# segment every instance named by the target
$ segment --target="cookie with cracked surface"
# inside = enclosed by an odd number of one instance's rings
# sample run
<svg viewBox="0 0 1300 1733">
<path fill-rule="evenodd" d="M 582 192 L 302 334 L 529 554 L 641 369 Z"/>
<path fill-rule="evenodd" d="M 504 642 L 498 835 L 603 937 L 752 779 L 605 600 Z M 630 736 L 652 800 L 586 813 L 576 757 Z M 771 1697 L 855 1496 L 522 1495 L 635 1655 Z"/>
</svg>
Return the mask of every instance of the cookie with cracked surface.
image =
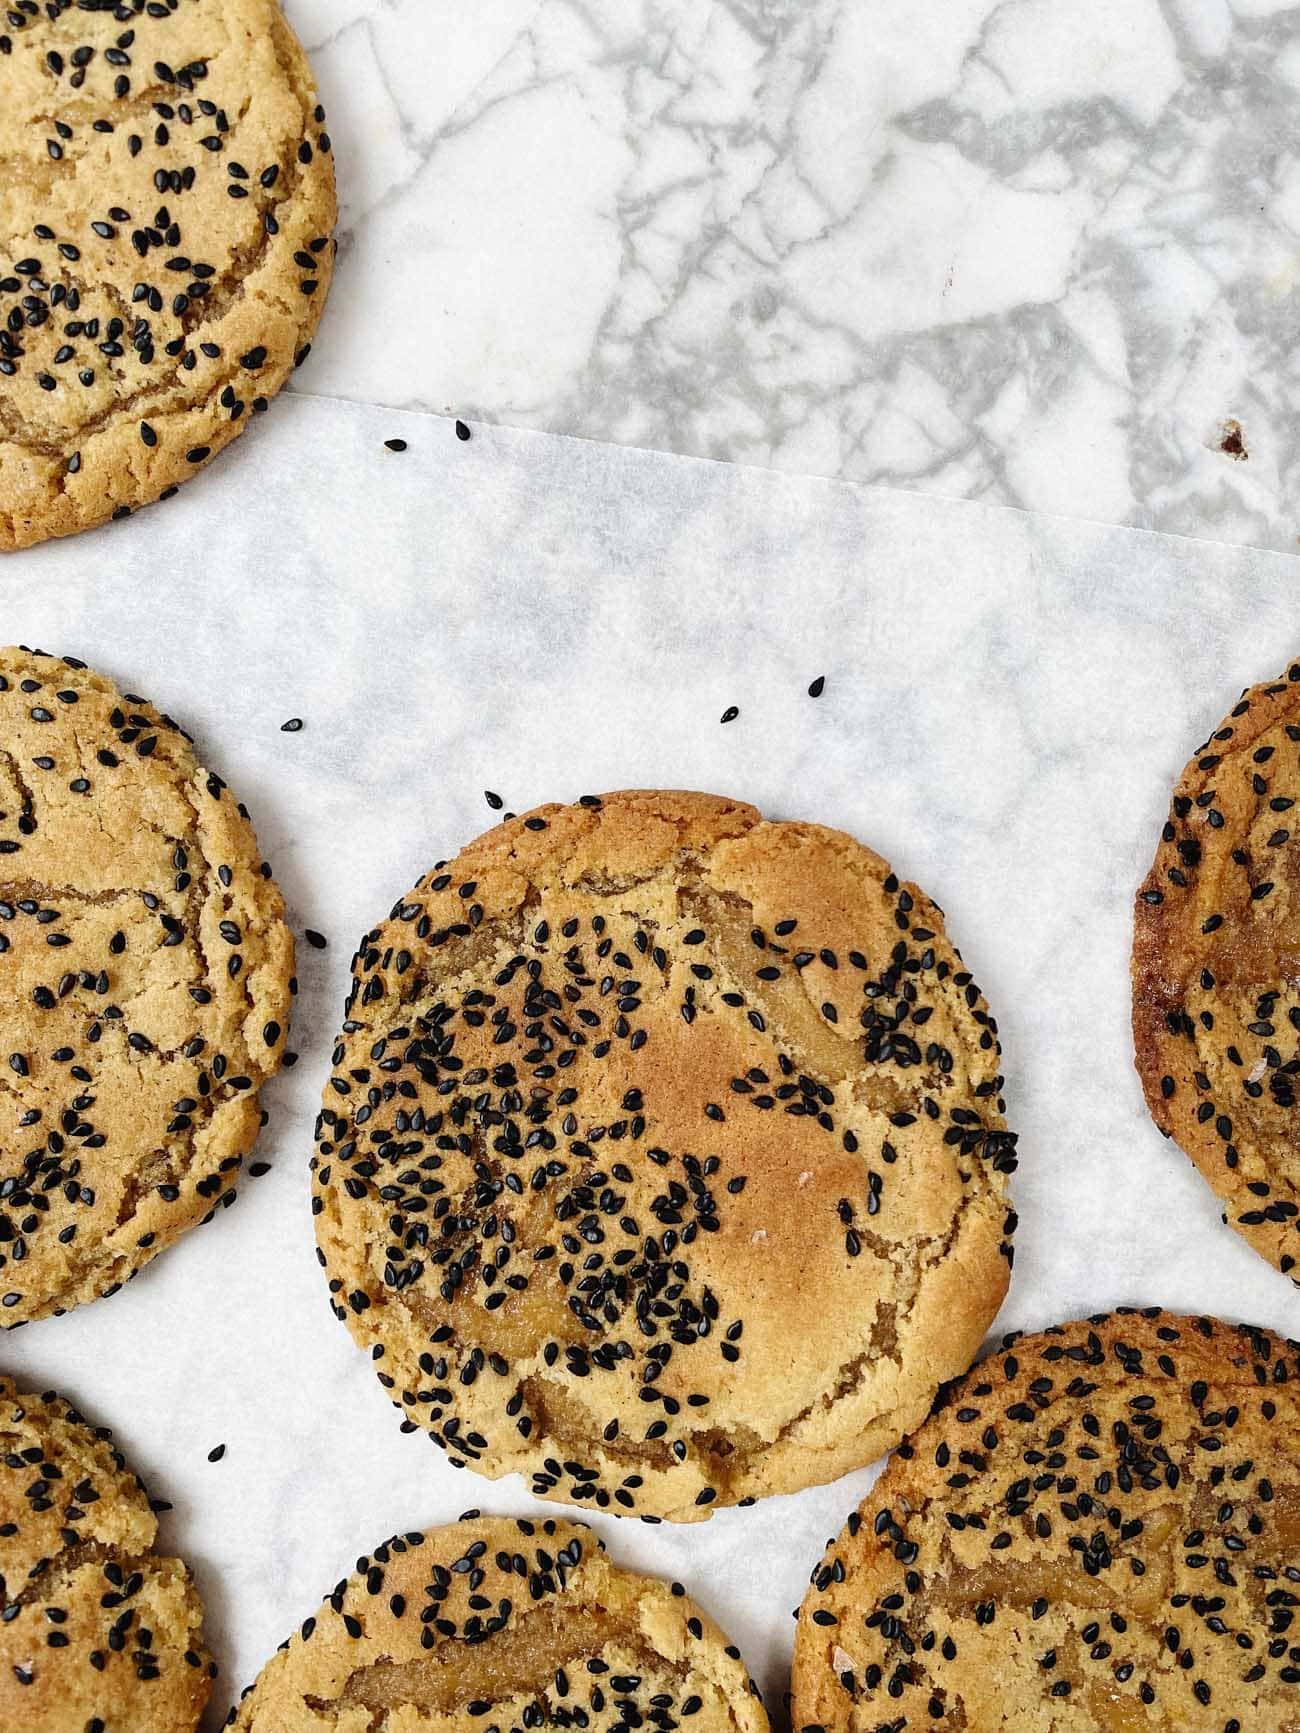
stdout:
<svg viewBox="0 0 1300 1733">
<path fill-rule="evenodd" d="M 687 1522 L 723 1505 L 827 1481 L 880 1455 L 924 1415 L 940 1382 L 968 1366 L 1006 1290 L 1011 1225 L 1005 1189 L 1015 1144 L 1002 1119 L 997 1031 L 932 902 L 851 837 L 810 824 L 764 822 L 751 806 L 697 793 L 625 792 L 535 811 L 501 825 L 428 874 L 362 942 L 317 1132 L 312 1206 L 333 1302 L 408 1422 L 425 1427 L 456 1463 L 493 1476 L 524 1471 L 536 1495 Z"/>
<path fill-rule="evenodd" d="M 1175 790 L 1153 865 L 1137 894 L 1132 965 L 1134 1052 L 1146 1099 L 1156 1126 L 1186 1152 L 1226 1206 L 1224 1219 L 1293 1281 L 1300 1252 L 1300 1135 L 1297 1131 L 1296 1079 L 1300 1074 L 1300 847 L 1294 814 L 1300 791 L 1300 666 L 1298 661 L 1279 679 L 1248 690 L 1187 765 Z"/>
<path fill-rule="evenodd" d="M 162 5 L 57 2 L 10 8 L 0 26 L 0 337 L 0 549 L 20 547 L 121 516 L 173 490 L 237 435 L 283 384 L 316 328 L 332 272 L 336 210 L 332 154 L 309 65 L 276 0 L 168 0 Z"/>
<path fill-rule="evenodd" d="M 280 894 L 260 859 L 248 816 L 218 776 L 199 765 L 188 736 L 169 717 L 73 660 L 11 647 L 0 651 L 0 1326 L 13 1326 L 112 1292 L 180 1234 L 234 1199 L 233 1182 L 260 1126 L 259 1086 L 281 1066 L 292 988 L 293 947 Z"/>
<path fill-rule="evenodd" d="M 202 1643 L 202 1606 L 184 1563 L 155 1553 L 157 1525 L 150 1500 L 104 1428 L 93 1427 L 67 1403 L 50 1393 L 28 1396 L 0 1377 L 0 1727 L 36 1733 L 184 1733 L 197 1728 L 216 1670 Z"/>
<path fill-rule="evenodd" d="M 266 1667 L 228 1723 L 241 1733 L 366 1733 L 370 1729 L 480 1733 L 487 1726 L 509 1733 L 554 1726 L 609 1733 L 635 1726 L 668 1730 L 686 1721 L 701 1733 L 767 1733 L 767 1718 L 737 1650 L 679 1587 L 614 1566 L 596 1537 L 581 1525 L 556 1521 L 514 1520 L 469 1514 L 453 1526 L 393 1538 L 365 1557 Z"/>
<path fill-rule="evenodd" d="M 1300 1564 L 1300 1371 L 1297 1345 L 1258 1329 L 1148 1310 L 1111 1313 L 1025 1337 L 1015 1335 L 946 1392 L 934 1415 L 896 1455 L 816 1570 L 799 1618 L 793 1675 L 794 1727 L 802 1733 L 892 1733 L 920 1727 L 976 1733 L 1246 1733 L 1300 1729 L 1300 1672 L 1291 1625 Z"/>
</svg>

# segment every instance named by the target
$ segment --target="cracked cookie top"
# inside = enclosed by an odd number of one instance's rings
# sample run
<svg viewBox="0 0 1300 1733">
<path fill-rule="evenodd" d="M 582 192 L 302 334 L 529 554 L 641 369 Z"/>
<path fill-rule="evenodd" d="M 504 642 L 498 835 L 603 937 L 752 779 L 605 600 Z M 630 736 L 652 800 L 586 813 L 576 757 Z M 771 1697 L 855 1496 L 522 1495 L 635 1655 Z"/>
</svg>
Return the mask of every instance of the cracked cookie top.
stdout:
<svg viewBox="0 0 1300 1733">
<path fill-rule="evenodd" d="M 940 1382 L 968 1366 L 1006 1289 L 1012 1222 L 1005 1191 L 1015 1143 L 1003 1124 L 997 1031 L 932 902 L 851 837 L 809 824 L 768 822 L 738 801 L 676 792 L 626 792 L 538 810 L 503 824 L 427 875 L 362 942 L 318 1125 L 313 1206 L 334 1309 L 355 1335 L 409 1426 L 423 1426 L 454 1461 L 493 1476 L 521 1470 L 536 1495 L 687 1522 L 721 1505 L 826 1481 L 879 1456 L 924 1415 Z"/>
<path fill-rule="evenodd" d="M 120 516 L 171 491 L 231 440 L 278 391 L 316 327 L 332 271 L 336 209 L 331 147 L 309 67 L 275 0 L 54 0 L 39 5 L 21 0 L 0 18 L 0 463 L 0 549 L 19 547 Z"/>
<path fill-rule="evenodd" d="M 1153 864 L 1137 895 L 1133 952 L 1133 1022 L 1136 1062 L 1149 1108 L 1158 1127 L 1188 1154 L 1226 1206 L 1225 1219 L 1274 1265 L 1292 1275 L 1300 1257 L 1300 1150 L 1296 1129 L 1296 1085 L 1300 1070 L 1300 846 L 1295 839 L 1296 800 L 1300 797 L 1300 668 L 1297 661 L 1278 680 L 1249 689 L 1188 763 L 1175 791 Z"/>
<path fill-rule="evenodd" d="M 0 1377 L 0 1726 L 29 1733 L 79 1733 L 92 1728 L 108 1733 L 187 1733 L 197 1728 L 215 1672 L 202 1641 L 202 1608 L 187 1569 L 179 1560 L 155 1554 L 157 1525 L 149 1498 L 104 1428 L 92 1428 L 71 1406 L 52 1394 L 24 1395 Z"/>
<path fill-rule="evenodd" d="M 1148 1310 L 1106 1314 L 1025 1337 L 1016 1335 L 946 1391 L 933 1417 L 899 1451 L 817 1568 L 800 1614 L 792 1683 L 795 1733 L 896 1733 L 920 1727 L 974 1733 L 1013 1727 L 1020 1733 L 1243 1733 L 1300 1726 L 1300 1652 L 1292 1626 L 1300 1568 L 1300 1348 L 1268 1331 Z"/>
<path fill-rule="evenodd" d="M 438 1729 L 438 1733 L 519 1733 L 551 1726 L 609 1733 L 640 1727 L 662 1733 L 687 1724 L 698 1733 L 767 1733 L 768 1721 L 738 1652 L 681 1588 L 613 1566 L 596 1537 L 579 1524 L 483 1517 L 472 1512 L 453 1526 L 396 1536 L 365 1557 L 266 1667 L 228 1723 L 241 1733 L 318 1733 L 373 1728 Z"/>
<path fill-rule="evenodd" d="M 189 738 L 170 718 L 76 662 L 18 648 L 0 650 L 0 1327 L 19 1324 L 111 1292 L 186 1229 L 234 1199 L 234 1179 L 260 1127 L 258 1088 L 281 1064 L 292 988 L 293 949 L 281 897 L 259 855 L 247 815 L 217 775 L 199 766 Z"/>
</svg>

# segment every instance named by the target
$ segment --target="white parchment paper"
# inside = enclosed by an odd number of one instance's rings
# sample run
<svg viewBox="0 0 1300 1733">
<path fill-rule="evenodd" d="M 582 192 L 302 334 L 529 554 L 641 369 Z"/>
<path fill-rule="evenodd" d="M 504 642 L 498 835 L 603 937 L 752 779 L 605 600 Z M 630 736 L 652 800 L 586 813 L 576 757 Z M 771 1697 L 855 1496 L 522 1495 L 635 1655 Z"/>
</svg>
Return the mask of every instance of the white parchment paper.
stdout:
<svg viewBox="0 0 1300 1733">
<path fill-rule="evenodd" d="M 1152 853 L 1174 775 L 1246 683 L 1275 674 L 1300 647 L 1300 560 L 529 434 L 478 428 L 464 444 L 446 420 L 301 398 L 290 400 L 173 501 L 102 531 L 12 557 L 0 565 L 3 637 L 82 657 L 172 711 L 248 804 L 297 923 L 328 934 L 327 951 L 299 947 L 298 1065 L 267 1092 L 271 1119 L 257 1154 L 275 1164 L 222 1218 L 167 1253 L 114 1299 L 0 1338 L 0 1368 L 32 1387 L 61 1389 L 114 1431 L 155 1492 L 174 1501 L 163 1539 L 196 1567 L 222 1672 L 211 1722 L 358 1556 L 394 1530 L 430 1525 L 472 1506 L 516 1515 L 537 1509 L 523 1485 L 456 1473 L 423 1435 L 406 1436 L 368 1364 L 330 1313 L 310 1231 L 306 1162 L 353 943 L 427 867 L 488 826 L 487 788 L 513 808 L 628 785 L 713 789 L 858 833 L 936 896 L 1002 1027 L 1010 1124 L 1021 1134 L 1017 1268 L 999 1329 L 1039 1325 L 1127 1300 L 1246 1317 L 1300 1336 L 1300 1295 L 1220 1223 L 1217 1200 L 1148 1122 L 1131 1064 L 1126 973 L 1131 897 Z M 594 1518 L 616 1557 L 685 1581 L 731 1633 L 779 1710 L 796 1604 L 821 1548 L 868 1486 L 870 1473 L 681 1530 Z"/>
</svg>

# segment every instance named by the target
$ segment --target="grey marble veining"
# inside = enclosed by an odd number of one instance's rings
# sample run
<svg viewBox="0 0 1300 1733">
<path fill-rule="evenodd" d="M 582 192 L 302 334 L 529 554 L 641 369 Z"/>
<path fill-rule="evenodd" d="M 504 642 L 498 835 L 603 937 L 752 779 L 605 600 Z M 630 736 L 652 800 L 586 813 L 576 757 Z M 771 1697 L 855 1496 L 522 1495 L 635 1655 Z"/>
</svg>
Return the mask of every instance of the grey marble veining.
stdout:
<svg viewBox="0 0 1300 1733">
<path fill-rule="evenodd" d="M 297 927 L 325 932 L 328 950 L 299 949 L 301 989 L 289 1042 L 303 1057 L 266 1092 L 271 1119 L 257 1151 L 274 1168 L 113 1298 L 0 1338 L 0 1367 L 38 1388 L 60 1387 L 108 1425 L 157 1491 L 175 1503 L 163 1539 L 196 1565 L 223 1674 L 212 1730 L 229 1700 L 359 1556 L 390 1532 L 447 1520 L 470 1505 L 514 1515 L 536 1512 L 525 1483 L 458 1474 L 422 1434 L 405 1437 L 371 1366 L 331 1314 L 313 1248 L 306 1164 L 354 942 L 426 868 L 493 823 L 485 788 L 514 808 L 624 785 L 709 788 L 856 833 L 936 897 L 1000 1024 L 1010 1123 L 1019 1135 L 1017 1267 L 997 1329 L 1042 1325 L 1128 1301 L 1249 1318 L 1300 1338 L 1300 1294 L 1221 1223 L 1218 1200 L 1148 1119 L 1132 1064 L 1127 971 L 1132 897 L 1152 854 L 1177 770 L 1246 683 L 1278 672 L 1295 653 L 1298 558 L 483 426 L 462 444 L 444 419 L 290 398 L 170 502 L 84 536 L 15 555 L 4 611 L 10 637 L 83 656 L 178 716 L 248 805 Z M 729 1512 L 688 1530 L 593 1518 L 617 1558 L 687 1582 L 741 1646 L 779 1715 L 797 1601 L 821 1549 L 872 1480 L 868 1469 L 831 1486 Z"/>
<path fill-rule="evenodd" d="M 484 0 L 287 0 L 316 65 L 338 147 L 343 203 L 341 270 L 303 389 L 626 443 L 1296 551 L 1300 464 L 1300 7 L 1275 0 L 852 0 Z M 1248 456 L 1221 449 L 1233 421 Z"/>
</svg>

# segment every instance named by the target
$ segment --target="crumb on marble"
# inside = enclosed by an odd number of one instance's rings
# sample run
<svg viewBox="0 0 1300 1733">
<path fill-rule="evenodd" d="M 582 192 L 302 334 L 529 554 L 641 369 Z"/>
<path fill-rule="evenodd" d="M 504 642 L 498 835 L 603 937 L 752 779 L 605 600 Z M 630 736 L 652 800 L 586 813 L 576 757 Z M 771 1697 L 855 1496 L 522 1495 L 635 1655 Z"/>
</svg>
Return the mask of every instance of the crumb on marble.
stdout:
<svg viewBox="0 0 1300 1733">
<path fill-rule="evenodd" d="M 1235 419 L 1229 418 L 1223 424 L 1218 449 L 1236 461 L 1248 460 L 1249 452 L 1245 444 L 1241 424 Z"/>
</svg>

